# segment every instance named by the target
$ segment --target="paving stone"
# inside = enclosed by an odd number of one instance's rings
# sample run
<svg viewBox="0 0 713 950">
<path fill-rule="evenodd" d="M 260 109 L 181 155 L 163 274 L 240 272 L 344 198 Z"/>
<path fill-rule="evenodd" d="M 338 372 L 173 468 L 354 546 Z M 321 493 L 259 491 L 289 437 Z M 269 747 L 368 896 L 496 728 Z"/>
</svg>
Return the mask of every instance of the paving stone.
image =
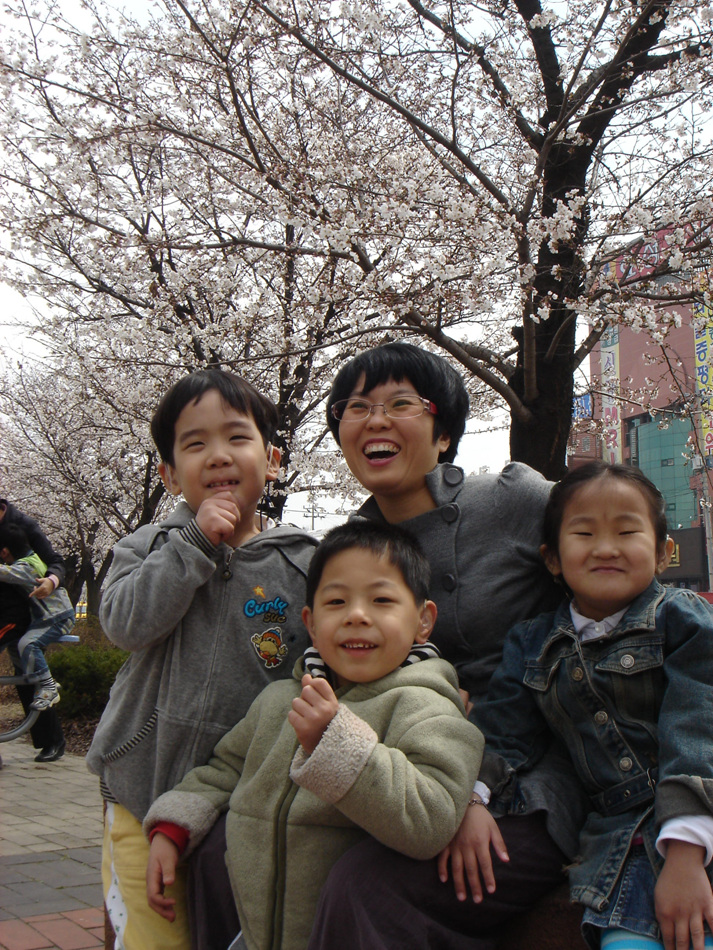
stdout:
<svg viewBox="0 0 713 950">
<path fill-rule="evenodd" d="M 70 896 L 59 891 L 54 891 L 51 897 L 43 899 L 41 902 L 33 901 L 18 901 L 14 908 L 17 917 L 21 919 L 27 919 L 37 915 L 42 911 L 59 914 L 64 912 L 77 910 L 83 908 L 83 903 Z"/>
<path fill-rule="evenodd" d="M 91 908 L 95 908 L 102 905 L 103 899 L 102 883 L 98 880 L 94 883 L 78 884 L 64 889 L 63 893 L 79 902 L 86 907 Z"/>
<path fill-rule="evenodd" d="M 102 907 L 93 907 L 75 911 L 67 912 L 64 916 L 73 921 L 78 925 L 86 928 L 103 929 L 104 925 L 104 912 Z"/>
<path fill-rule="evenodd" d="M 43 950 L 43 948 L 51 948 L 52 944 L 41 934 L 23 921 L 18 919 L 0 922 L 0 946 L 6 950 Z"/>
<path fill-rule="evenodd" d="M 63 916 L 58 918 L 33 923 L 32 926 L 48 938 L 61 950 L 83 950 L 94 945 L 94 938 L 85 929 L 78 926 L 72 921 Z"/>
<path fill-rule="evenodd" d="M 20 865 L 4 865 L 0 867 L 0 888 L 5 885 L 13 883 L 27 878 L 23 875 L 22 866 Z"/>
</svg>

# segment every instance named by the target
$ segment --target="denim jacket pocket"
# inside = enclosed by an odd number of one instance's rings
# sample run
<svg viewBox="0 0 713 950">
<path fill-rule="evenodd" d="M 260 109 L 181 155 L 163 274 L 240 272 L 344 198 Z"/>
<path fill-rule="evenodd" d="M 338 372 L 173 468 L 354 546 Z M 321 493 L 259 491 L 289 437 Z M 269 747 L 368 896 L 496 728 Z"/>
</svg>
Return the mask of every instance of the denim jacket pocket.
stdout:
<svg viewBox="0 0 713 950">
<path fill-rule="evenodd" d="M 661 638 L 653 638 L 638 634 L 635 640 L 628 638 L 615 644 L 603 655 L 599 656 L 593 666 L 595 682 L 600 681 L 610 696 L 613 706 L 622 720 L 637 721 L 641 724 L 646 724 L 646 730 L 655 742 L 659 711 L 664 689 L 664 648 Z"/>
<path fill-rule="evenodd" d="M 594 665 L 597 671 L 628 676 L 636 675 L 646 671 L 663 667 L 664 659 L 663 643 L 660 638 L 648 639 L 640 635 L 634 643 L 631 639 L 618 643 L 603 656 L 596 661 Z"/>
<path fill-rule="evenodd" d="M 525 670 L 523 677 L 523 681 L 525 685 L 539 693 L 544 693 L 549 689 L 561 663 L 561 657 L 556 657 L 552 662 L 544 665 L 539 661 L 526 661 Z"/>
</svg>

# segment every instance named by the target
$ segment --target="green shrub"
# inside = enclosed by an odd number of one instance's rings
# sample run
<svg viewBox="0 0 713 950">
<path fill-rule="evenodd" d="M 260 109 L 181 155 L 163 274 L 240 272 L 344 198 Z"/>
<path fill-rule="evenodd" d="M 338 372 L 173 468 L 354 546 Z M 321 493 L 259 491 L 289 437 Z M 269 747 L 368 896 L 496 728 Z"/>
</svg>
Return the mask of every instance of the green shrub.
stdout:
<svg viewBox="0 0 713 950">
<path fill-rule="evenodd" d="M 47 656 L 52 674 L 61 686 L 61 710 L 63 717 L 71 718 L 80 717 L 97 717 L 101 715 L 108 699 L 110 689 L 120 667 L 128 656 L 126 652 L 109 645 L 97 647 L 81 643 L 75 645 L 56 648 Z"/>
<path fill-rule="evenodd" d="M 98 617 L 93 615 L 89 615 L 84 618 L 77 620 L 71 634 L 79 635 L 81 644 L 99 649 L 113 648 L 113 646 L 104 633 L 101 627 Z M 50 651 L 56 647 L 49 647 Z"/>
</svg>

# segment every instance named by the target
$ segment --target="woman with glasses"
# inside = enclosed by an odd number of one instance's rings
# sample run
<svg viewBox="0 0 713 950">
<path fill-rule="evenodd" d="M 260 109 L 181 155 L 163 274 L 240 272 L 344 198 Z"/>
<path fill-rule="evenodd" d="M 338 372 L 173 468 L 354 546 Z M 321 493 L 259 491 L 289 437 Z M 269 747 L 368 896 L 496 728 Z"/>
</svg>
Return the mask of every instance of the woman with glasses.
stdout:
<svg viewBox="0 0 713 950">
<path fill-rule="evenodd" d="M 506 633 L 516 622 L 553 607 L 560 599 L 539 555 L 543 514 L 551 485 L 522 463 L 509 464 L 500 474 L 467 475 L 453 463 L 468 415 L 468 397 L 462 378 L 446 360 L 406 343 L 392 343 L 363 352 L 339 371 L 327 403 L 327 422 L 352 473 L 371 495 L 354 516 L 401 525 L 419 538 L 433 573 L 429 596 L 437 603 L 438 615 L 431 639 L 458 670 L 460 683 L 477 709 L 500 657 Z M 468 819 L 484 803 L 476 790 L 448 861 L 413 861 L 369 839 L 341 857 L 325 886 L 308 950 L 402 950 L 447 950 L 477 950 L 494 947 L 499 928 L 564 880 L 563 866 L 576 852 L 577 833 L 584 815 L 580 789 L 567 786 L 554 748 L 543 764 L 524 781 L 525 799 L 517 804 L 517 813 L 499 818 L 499 827 L 510 861 L 482 854 L 476 856 L 483 876 L 467 867 L 473 854 Z"/>
<path fill-rule="evenodd" d="M 439 606 L 434 641 L 458 670 L 461 684 L 475 702 L 482 697 L 500 657 L 504 635 L 515 622 L 538 613 L 559 599 L 539 554 L 541 523 L 551 484 L 524 464 L 509 464 L 502 473 L 466 476 L 453 462 L 465 427 L 470 403 L 461 375 L 444 359 L 407 343 L 392 343 L 363 352 L 339 371 L 327 402 L 327 422 L 353 475 L 371 495 L 355 515 L 404 526 L 418 537 L 429 560 L 432 574 L 431 596 Z"/>
</svg>

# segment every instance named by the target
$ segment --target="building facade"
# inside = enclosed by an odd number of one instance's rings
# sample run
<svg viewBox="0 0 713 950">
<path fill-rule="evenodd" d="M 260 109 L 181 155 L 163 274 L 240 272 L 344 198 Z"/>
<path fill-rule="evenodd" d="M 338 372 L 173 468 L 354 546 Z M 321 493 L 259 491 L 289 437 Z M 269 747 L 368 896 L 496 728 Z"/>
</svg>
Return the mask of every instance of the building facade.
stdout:
<svg viewBox="0 0 713 950">
<path fill-rule="evenodd" d="M 676 546 L 672 564 L 662 578 L 664 583 L 704 591 L 713 590 L 713 532 L 711 528 L 711 506 L 713 491 L 713 313 L 687 305 L 674 308 L 674 320 L 669 306 L 666 323 L 654 334 L 621 326 L 610 326 L 590 355 L 591 397 L 575 404 L 573 433 L 570 444 L 569 467 L 574 467 L 594 458 L 636 466 L 659 488 L 665 498 L 670 532 Z"/>
</svg>

